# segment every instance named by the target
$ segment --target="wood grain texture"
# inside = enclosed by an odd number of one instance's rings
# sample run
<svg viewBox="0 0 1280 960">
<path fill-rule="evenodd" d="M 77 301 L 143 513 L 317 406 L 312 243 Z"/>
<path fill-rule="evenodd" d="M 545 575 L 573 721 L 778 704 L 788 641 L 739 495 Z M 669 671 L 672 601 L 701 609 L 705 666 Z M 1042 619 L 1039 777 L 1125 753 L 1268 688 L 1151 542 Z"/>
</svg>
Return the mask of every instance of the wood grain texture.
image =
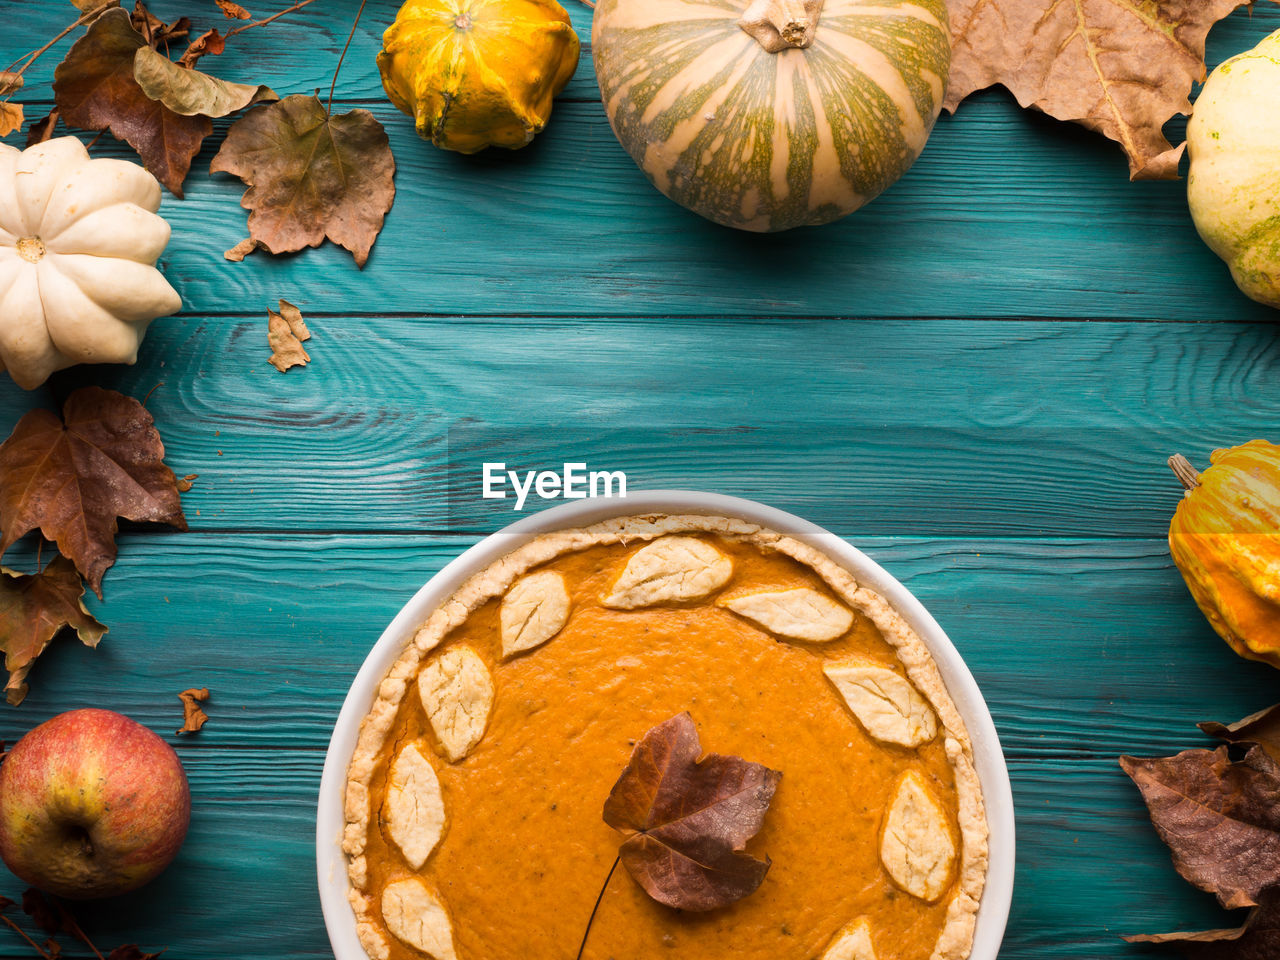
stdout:
<svg viewBox="0 0 1280 960">
<path fill-rule="evenodd" d="M 324 294 L 323 312 L 344 312 L 352 302 L 377 312 L 643 316 L 655 315 L 1086 317 L 1270 322 L 1275 313 L 1244 298 L 1193 230 L 1180 182 L 1130 184 L 1120 149 L 1085 131 L 1022 112 L 1002 92 L 979 96 L 939 125 L 921 161 L 881 199 L 836 225 L 773 236 L 742 235 L 703 221 L 656 194 L 615 141 L 596 96 L 588 58 L 545 132 L 526 150 L 461 157 L 419 142 L 409 121 L 381 98 L 373 62 L 378 24 L 390 22 L 394 4 L 374 3 L 343 73 L 344 104 L 370 107 L 387 126 L 398 165 L 397 200 L 364 272 L 353 270 L 349 254 L 331 245 L 285 259 L 256 255 L 237 265 L 220 256 L 246 235 L 239 180 L 206 172 L 219 132 L 197 157 L 184 202 L 167 197 L 162 211 L 175 230 L 161 264 L 193 313 L 219 313 L 243 304 L 272 302 L 301 268 Z M 351 3 L 300 10 L 285 43 L 284 21 L 237 37 L 223 59 L 207 61 L 232 77 L 275 83 L 282 94 L 324 86 Z M 1218 59 L 1252 44 L 1280 25 L 1280 7 L 1270 4 L 1233 17 L 1213 35 Z M 17 51 L 49 32 L 42 18 L 22 18 L 26 40 L 4 45 Z M 33 117 L 46 90 L 34 75 L 25 94 Z M 99 145 L 100 154 L 130 156 L 107 136 Z M 587 10 L 572 10 L 580 34 L 587 35 Z"/>
<path fill-rule="evenodd" d="M 55 390 L 29 395 L 4 381 L 0 405 L 11 424 L 25 406 L 84 383 L 102 382 L 149 401 L 176 472 L 200 474 L 183 504 L 195 529 L 492 531 L 516 518 L 513 501 L 480 500 L 482 462 L 499 460 L 519 469 L 558 468 L 566 460 L 628 471 L 633 488 L 700 487 L 764 500 L 850 535 L 1163 537 L 1181 489 L 1164 461 L 1179 450 L 1203 467 L 1210 450 L 1260 436 L 1274 438 L 1280 399 L 1270 386 L 1280 374 L 1280 346 L 1267 326 L 934 320 L 734 322 L 705 320 L 598 321 L 316 317 L 316 293 L 297 279 L 276 292 L 301 306 L 313 330 L 311 366 L 281 375 L 267 363 L 265 306 L 253 318 L 179 318 L 154 324 L 137 367 L 79 368 L 58 377 Z"/>
</svg>

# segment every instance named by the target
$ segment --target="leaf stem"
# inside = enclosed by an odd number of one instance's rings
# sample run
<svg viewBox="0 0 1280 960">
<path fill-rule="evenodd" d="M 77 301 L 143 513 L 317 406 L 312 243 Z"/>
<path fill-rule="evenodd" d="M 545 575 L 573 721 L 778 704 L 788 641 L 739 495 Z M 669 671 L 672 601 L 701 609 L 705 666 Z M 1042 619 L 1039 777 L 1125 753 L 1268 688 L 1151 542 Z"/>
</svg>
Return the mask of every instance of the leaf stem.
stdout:
<svg viewBox="0 0 1280 960">
<path fill-rule="evenodd" d="M 267 24 L 287 14 L 297 10 L 315 1 L 313 0 L 299 0 L 291 6 L 278 12 L 271 16 L 261 20 L 251 22 L 238 27 L 227 32 L 224 36 L 224 40 L 251 28 Z"/>
<path fill-rule="evenodd" d="M 1200 485 L 1199 474 L 1188 460 L 1182 454 L 1176 454 L 1168 458 L 1168 464 L 1180 480 L 1185 490 L 1189 492 Z"/>
<path fill-rule="evenodd" d="M 38 49 L 22 56 L 9 65 L 4 72 L 14 72 L 19 63 L 23 65 L 16 70 L 16 74 L 20 76 L 44 53 L 64 38 L 77 27 L 87 22 L 114 5 L 115 0 L 108 0 L 84 13 L 47 43 Z"/>
<path fill-rule="evenodd" d="M 325 111 L 327 118 L 331 115 L 332 102 L 338 76 L 347 52 L 352 41 L 367 0 L 361 0 L 350 32 L 335 70 Z"/>
<path fill-rule="evenodd" d="M 612 865 L 592 909 L 577 955 L 575 960 L 581 960 L 593 922 L 609 883 L 620 862 L 621 853 L 619 853 Z"/>
</svg>

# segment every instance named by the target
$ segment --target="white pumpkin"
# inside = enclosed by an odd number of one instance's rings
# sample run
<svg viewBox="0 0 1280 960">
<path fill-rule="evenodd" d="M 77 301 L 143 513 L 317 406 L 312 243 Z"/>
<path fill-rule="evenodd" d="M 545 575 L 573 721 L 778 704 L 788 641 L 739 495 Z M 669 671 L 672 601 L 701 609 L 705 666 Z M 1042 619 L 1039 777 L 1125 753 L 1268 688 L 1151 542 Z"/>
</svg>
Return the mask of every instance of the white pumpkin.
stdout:
<svg viewBox="0 0 1280 960">
<path fill-rule="evenodd" d="M 1188 200 L 1195 226 L 1208 246 L 1227 263 L 1238 287 L 1253 300 L 1280 308 L 1280 31 L 1274 32 L 1253 49 L 1223 62 L 1210 76 L 1197 99 L 1187 130 L 1189 158 Z"/>
<path fill-rule="evenodd" d="M 181 298 L 154 266 L 171 235 L 167 222 L 156 214 L 162 198 L 157 180 L 140 165 L 116 159 L 91 159 L 83 144 L 72 136 L 35 145 L 23 151 L 0 143 L 0 363 L 20 386 L 30 390 L 42 384 L 52 372 L 79 363 L 133 363 L 149 321 L 180 310 Z"/>
</svg>

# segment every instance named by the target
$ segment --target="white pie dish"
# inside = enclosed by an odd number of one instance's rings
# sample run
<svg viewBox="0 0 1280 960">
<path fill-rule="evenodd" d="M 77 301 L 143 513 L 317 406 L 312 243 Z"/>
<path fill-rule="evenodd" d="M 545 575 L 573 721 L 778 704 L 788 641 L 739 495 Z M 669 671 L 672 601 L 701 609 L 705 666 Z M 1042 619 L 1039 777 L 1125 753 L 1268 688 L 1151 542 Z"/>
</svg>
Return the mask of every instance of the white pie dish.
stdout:
<svg viewBox="0 0 1280 960">
<path fill-rule="evenodd" d="M 816 547 L 886 599 L 923 639 L 967 728 L 985 804 L 989 835 L 989 864 L 969 960 L 996 960 L 1010 908 L 1014 873 L 1014 811 L 1008 774 L 993 721 L 971 673 L 943 630 L 913 595 L 875 562 L 837 536 L 799 517 L 753 501 L 716 494 L 678 490 L 635 493 L 624 498 L 583 500 L 556 506 L 526 517 L 476 543 L 430 578 L 389 624 L 362 664 L 340 711 L 326 757 L 318 799 L 316 843 L 319 890 L 325 923 L 336 960 L 366 960 L 348 898 L 349 880 L 342 844 L 345 789 L 348 769 L 362 721 L 376 697 L 379 684 L 422 622 L 470 577 L 534 537 L 556 531 L 577 528 L 618 517 L 653 514 L 696 514 L 739 518 L 789 535 Z"/>
</svg>

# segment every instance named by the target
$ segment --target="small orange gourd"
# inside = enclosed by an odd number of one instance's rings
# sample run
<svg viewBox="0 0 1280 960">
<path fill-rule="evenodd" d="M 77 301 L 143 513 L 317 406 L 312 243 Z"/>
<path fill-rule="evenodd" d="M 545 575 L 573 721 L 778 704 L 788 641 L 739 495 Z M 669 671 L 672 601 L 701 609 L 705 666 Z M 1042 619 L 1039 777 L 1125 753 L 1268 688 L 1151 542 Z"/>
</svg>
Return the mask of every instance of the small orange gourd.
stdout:
<svg viewBox="0 0 1280 960">
<path fill-rule="evenodd" d="M 439 147 L 471 154 L 491 145 L 514 149 L 527 145 L 549 120 L 553 98 L 563 89 L 575 71 L 579 57 L 579 41 L 565 10 L 556 0 L 407 0 L 386 32 L 377 61 L 383 84 L 392 104 L 414 118 L 418 135 Z"/>
<path fill-rule="evenodd" d="M 1217 633 L 1241 656 L 1266 662 L 1280 669 L 1280 447 L 1263 440 L 1253 440 L 1233 448 L 1215 450 L 1210 457 L 1211 465 L 1201 474 L 1180 454 L 1170 458 L 1169 463 L 1187 490 L 1170 523 L 1169 540 L 1171 554 L 1197 604 Z"/>
</svg>

